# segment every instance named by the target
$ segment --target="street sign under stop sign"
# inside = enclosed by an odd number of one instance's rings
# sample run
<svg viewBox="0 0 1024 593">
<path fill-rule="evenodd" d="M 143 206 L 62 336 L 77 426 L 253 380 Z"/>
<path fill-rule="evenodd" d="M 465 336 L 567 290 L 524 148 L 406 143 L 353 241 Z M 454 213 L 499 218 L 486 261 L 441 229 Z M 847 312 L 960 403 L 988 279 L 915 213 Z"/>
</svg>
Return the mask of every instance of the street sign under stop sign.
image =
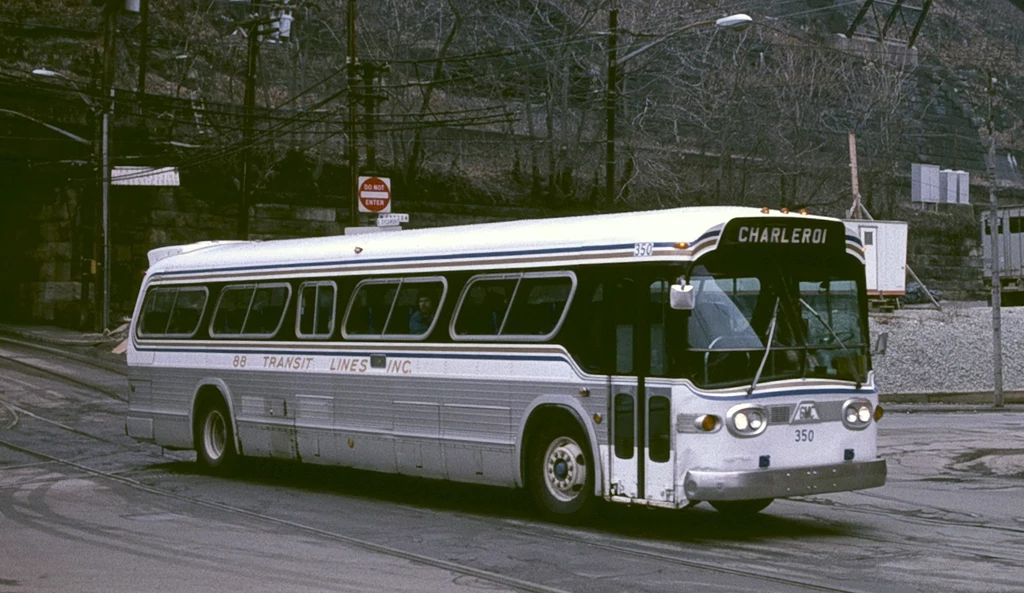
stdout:
<svg viewBox="0 0 1024 593">
<path fill-rule="evenodd" d="M 391 196 L 390 179 L 385 177 L 358 177 L 358 208 L 359 212 L 368 213 L 386 213 L 391 212 Z"/>
</svg>

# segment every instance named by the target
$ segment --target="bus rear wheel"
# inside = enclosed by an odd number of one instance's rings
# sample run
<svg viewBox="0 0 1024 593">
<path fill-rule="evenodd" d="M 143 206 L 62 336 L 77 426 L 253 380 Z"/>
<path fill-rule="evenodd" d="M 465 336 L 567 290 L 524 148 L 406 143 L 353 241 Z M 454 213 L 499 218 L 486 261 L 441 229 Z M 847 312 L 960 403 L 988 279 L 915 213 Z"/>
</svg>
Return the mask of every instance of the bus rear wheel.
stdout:
<svg viewBox="0 0 1024 593">
<path fill-rule="evenodd" d="M 585 440 L 579 430 L 555 429 L 549 427 L 539 432 L 533 440 L 530 452 L 528 485 L 534 501 L 541 511 L 550 518 L 561 521 L 580 520 L 590 513 L 596 503 L 594 492 L 595 469 Z"/>
<path fill-rule="evenodd" d="M 213 472 L 225 473 L 231 469 L 237 456 L 235 448 L 233 430 L 229 413 L 223 402 L 217 401 L 208 403 L 201 407 L 198 415 L 195 434 L 197 461 L 202 469 Z"/>
<path fill-rule="evenodd" d="M 761 499 L 734 501 L 710 501 L 710 503 L 718 512 L 731 517 L 746 517 L 755 515 L 770 505 L 774 499 L 770 498 Z"/>
</svg>

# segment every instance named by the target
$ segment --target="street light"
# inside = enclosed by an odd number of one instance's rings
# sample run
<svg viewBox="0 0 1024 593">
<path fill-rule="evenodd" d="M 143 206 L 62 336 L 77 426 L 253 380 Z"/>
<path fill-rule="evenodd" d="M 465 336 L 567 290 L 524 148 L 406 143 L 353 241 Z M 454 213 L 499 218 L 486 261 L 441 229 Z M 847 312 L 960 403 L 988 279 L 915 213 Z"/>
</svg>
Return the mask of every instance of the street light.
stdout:
<svg viewBox="0 0 1024 593">
<path fill-rule="evenodd" d="M 101 140 L 99 148 L 100 154 L 98 159 L 100 166 L 102 219 L 101 226 L 103 260 L 102 267 L 102 288 L 101 331 L 110 328 L 110 258 L 109 223 L 109 192 L 111 175 L 109 157 L 109 144 L 110 140 L 109 123 L 110 109 L 108 105 L 99 105 L 82 92 L 75 82 L 65 75 L 54 71 L 42 68 L 38 68 L 31 71 L 34 75 L 46 77 L 58 77 L 67 80 L 90 109 L 101 113 Z M 114 91 L 111 86 L 110 97 L 112 103 Z"/>
<path fill-rule="evenodd" d="M 616 58 L 617 30 L 617 9 L 611 9 L 609 16 L 610 33 L 608 51 L 608 65 L 606 103 L 606 194 L 607 206 L 611 207 L 616 195 L 615 164 L 615 120 L 618 97 L 618 67 L 627 61 L 663 43 L 676 35 L 693 28 L 707 26 L 713 26 L 724 29 L 743 30 L 753 23 L 753 19 L 745 14 L 736 14 L 717 19 L 694 22 L 668 33 L 632 51 L 620 58 Z"/>
</svg>

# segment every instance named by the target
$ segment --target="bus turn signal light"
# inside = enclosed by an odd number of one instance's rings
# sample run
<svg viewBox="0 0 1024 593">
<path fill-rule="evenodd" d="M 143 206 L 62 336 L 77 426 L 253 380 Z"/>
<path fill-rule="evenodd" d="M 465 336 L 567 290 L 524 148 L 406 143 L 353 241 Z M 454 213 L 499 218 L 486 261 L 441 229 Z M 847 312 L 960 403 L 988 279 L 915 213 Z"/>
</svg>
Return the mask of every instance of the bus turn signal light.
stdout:
<svg viewBox="0 0 1024 593">
<path fill-rule="evenodd" d="M 714 415 L 707 414 L 699 416 L 695 419 L 695 424 L 697 429 L 704 432 L 714 432 L 719 427 L 720 423 L 719 418 Z"/>
<path fill-rule="evenodd" d="M 874 418 L 875 422 L 880 421 L 884 415 L 884 411 L 881 405 L 876 405 L 874 412 Z"/>
</svg>

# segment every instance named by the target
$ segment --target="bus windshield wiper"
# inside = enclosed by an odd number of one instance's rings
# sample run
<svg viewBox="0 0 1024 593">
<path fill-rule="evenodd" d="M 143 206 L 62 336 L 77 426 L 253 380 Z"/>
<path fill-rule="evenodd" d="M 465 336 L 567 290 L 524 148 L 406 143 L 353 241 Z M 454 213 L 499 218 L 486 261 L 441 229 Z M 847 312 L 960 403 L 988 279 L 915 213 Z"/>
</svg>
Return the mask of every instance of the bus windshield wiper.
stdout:
<svg viewBox="0 0 1024 593">
<path fill-rule="evenodd" d="M 828 331 L 831 335 L 840 345 L 844 350 L 848 351 L 848 348 L 834 330 L 814 308 L 801 297 L 799 301 Z"/>
<path fill-rule="evenodd" d="M 770 353 L 776 327 L 779 307 L 781 298 L 777 297 L 775 303 L 773 312 L 769 327 L 765 350 L 758 369 L 748 390 L 748 396 L 751 395 L 756 387 Z"/>
</svg>

